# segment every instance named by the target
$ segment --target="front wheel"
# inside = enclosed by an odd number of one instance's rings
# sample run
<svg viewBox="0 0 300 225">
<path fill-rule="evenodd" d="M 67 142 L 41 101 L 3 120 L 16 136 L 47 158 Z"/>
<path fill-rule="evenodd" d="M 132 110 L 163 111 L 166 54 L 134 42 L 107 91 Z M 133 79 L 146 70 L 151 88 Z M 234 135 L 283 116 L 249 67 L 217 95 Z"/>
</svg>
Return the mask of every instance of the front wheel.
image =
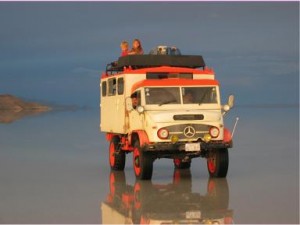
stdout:
<svg viewBox="0 0 300 225">
<path fill-rule="evenodd" d="M 153 168 L 153 159 L 148 155 L 144 152 L 141 149 L 139 141 L 137 140 L 134 145 L 133 156 L 133 165 L 135 174 L 137 179 L 146 180 L 150 180 L 152 176 Z"/>
<path fill-rule="evenodd" d="M 218 150 L 213 150 L 210 152 L 209 153 L 207 160 L 207 166 L 210 177 L 226 177 L 228 169 L 229 162 L 228 149 L 216 149 Z"/>
</svg>

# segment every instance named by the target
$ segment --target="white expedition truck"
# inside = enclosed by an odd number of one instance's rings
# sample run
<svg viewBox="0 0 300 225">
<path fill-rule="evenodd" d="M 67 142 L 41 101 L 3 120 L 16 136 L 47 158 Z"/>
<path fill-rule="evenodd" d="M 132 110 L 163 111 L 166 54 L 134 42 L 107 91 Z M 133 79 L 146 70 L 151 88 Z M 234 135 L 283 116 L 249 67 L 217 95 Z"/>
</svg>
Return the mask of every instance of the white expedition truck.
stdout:
<svg viewBox="0 0 300 225">
<path fill-rule="evenodd" d="M 133 166 L 135 174 L 138 179 L 151 179 L 153 170 L 153 163 L 156 158 L 168 158 L 173 159 L 175 168 L 181 169 L 190 168 L 192 159 L 198 157 L 206 158 L 208 171 L 211 177 L 226 177 L 229 163 L 228 148 L 232 148 L 232 134 L 224 125 L 223 117 L 233 106 L 234 96 L 229 96 L 227 104 L 222 105 L 220 101 L 220 84 L 215 78 L 214 71 L 206 66 L 202 56 L 173 54 L 166 52 L 162 53 L 157 52 L 147 55 L 130 55 L 121 57 L 115 62 L 108 65 L 100 80 L 101 97 L 100 110 L 100 130 L 106 133 L 106 137 L 109 142 L 109 162 L 112 170 L 124 170 L 127 153 L 133 153 Z"/>
</svg>

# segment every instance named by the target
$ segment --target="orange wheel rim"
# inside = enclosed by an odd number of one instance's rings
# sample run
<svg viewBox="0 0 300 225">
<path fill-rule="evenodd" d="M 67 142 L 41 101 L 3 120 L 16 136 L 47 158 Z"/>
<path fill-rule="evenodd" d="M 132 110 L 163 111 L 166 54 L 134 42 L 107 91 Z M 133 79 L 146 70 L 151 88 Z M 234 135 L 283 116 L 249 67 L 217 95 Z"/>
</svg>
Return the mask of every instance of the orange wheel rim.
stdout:
<svg viewBox="0 0 300 225">
<path fill-rule="evenodd" d="M 140 153 L 138 148 L 136 147 L 135 146 L 133 153 L 133 162 L 134 170 L 136 175 L 139 176 L 141 172 L 140 163 Z"/>
<path fill-rule="evenodd" d="M 110 144 L 109 153 L 109 157 L 110 165 L 113 166 L 115 165 L 115 148 L 114 143 L 112 143 Z"/>
<path fill-rule="evenodd" d="M 215 156 L 212 156 L 208 158 L 208 168 L 211 173 L 214 173 L 216 170 L 216 160 Z"/>
</svg>

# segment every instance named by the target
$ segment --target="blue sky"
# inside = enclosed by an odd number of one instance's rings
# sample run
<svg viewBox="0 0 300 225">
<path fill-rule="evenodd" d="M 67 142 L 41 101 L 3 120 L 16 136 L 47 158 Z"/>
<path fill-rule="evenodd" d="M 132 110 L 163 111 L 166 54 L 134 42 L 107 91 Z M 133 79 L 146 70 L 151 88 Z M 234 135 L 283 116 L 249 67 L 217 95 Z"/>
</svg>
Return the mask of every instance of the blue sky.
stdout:
<svg viewBox="0 0 300 225">
<path fill-rule="evenodd" d="M 106 64 L 116 59 L 120 53 L 119 45 L 122 40 L 131 40 L 138 37 L 142 42 L 145 52 L 149 52 L 151 48 L 159 44 L 174 45 L 180 48 L 183 54 L 202 54 L 208 67 L 213 67 L 222 87 L 223 99 L 233 92 L 236 96 L 236 103 L 241 105 L 264 104 L 299 104 L 299 2 L 111 2 L 0 2 L 0 93 L 8 93 L 27 98 L 62 104 L 75 104 L 99 107 L 99 76 L 105 68 Z"/>
</svg>

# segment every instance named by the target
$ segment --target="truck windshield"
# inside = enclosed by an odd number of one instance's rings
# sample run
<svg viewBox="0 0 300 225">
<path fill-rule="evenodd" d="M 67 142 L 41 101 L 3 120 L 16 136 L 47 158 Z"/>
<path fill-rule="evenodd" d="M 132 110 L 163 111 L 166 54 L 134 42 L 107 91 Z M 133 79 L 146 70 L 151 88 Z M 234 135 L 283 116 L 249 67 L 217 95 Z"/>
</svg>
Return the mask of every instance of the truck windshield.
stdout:
<svg viewBox="0 0 300 225">
<path fill-rule="evenodd" d="M 145 88 L 145 94 L 146 104 L 150 104 L 148 105 L 155 104 L 161 105 L 166 104 L 180 104 L 180 89 L 176 87 L 171 87 L 173 88 Z"/>
<path fill-rule="evenodd" d="M 186 87 L 182 88 L 182 94 L 183 104 L 203 104 L 217 103 L 217 96 L 216 87 Z"/>
<path fill-rule="evenodd" d="M 217 94 L 216 87 L 182 87 L 180 92 L 180 87 L 154 87 L 148 88 L 148 86 L 145 90 L 145 99 L 147 105 L 155 105 L 176 104 L 208 104 L 217 103 Z M 182 98 L 180 96 L 182 93 Z M 182 99 L 182 103 L 181 103 L 181 99 Z"/>
</svg>

